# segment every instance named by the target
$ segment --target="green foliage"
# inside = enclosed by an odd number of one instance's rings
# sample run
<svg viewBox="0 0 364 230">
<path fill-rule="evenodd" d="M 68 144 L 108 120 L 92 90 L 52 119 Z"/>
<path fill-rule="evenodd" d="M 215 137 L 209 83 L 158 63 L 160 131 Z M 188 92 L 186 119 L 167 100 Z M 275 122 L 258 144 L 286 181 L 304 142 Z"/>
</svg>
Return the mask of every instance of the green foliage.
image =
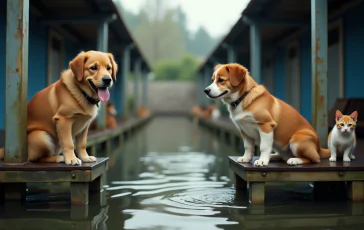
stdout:
<svg viewBox="0 0 364 230">
<path fill-rule="evenodd" d="M 138 14 L 134 14 L 125 10 L 122 6 L 120 1 L 114 1 L 116 2 L 129 29 L 148 61 L 153 67 L 161 69 L 161 66 L 171 72 L 173 68 L 177 68 L 177 64 L 172 62 L 180 62 L 184 57 L 186 53 L 190 53 L 189 56 L 206 57 L 218 40 L 210 36 L 204 28 L 200 28 L 195 34 L 188 30 L 187 25 L 187 18 L 186 14 L 181 7 L 171 9 L 169 0 L 147 0 Z M 183 72 L 182 76 L 190 76 L 193 74 Z M 171 74 L 169 78 L 173 78 Z M 167 65 L 171 67 L 166 68 Z"/>
<path fill-rule="evenodd" d="M 162 60 L 157 63 L 154 69 L 155 74 L 156 76 L 156 80 L 173 80 L 190 81 L 195 79 L 196 75 L 196 67 L 197 69 L 199 63 L 198 62 L 195 57 L 189 54 L 185 54 L 181 59 L 177 61 L 171 60 Z"/>
</svg>

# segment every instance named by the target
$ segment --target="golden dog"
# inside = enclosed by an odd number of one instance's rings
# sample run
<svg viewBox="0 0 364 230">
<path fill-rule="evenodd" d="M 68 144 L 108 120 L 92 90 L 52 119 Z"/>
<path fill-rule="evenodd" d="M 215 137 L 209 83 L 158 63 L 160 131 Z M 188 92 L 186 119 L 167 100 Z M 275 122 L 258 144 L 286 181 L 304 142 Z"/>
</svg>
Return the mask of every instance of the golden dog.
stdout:
<svg viewBox="0 0 364 230">
<path fill-rule="evenodd" d="M 53 162 L 64 162 L 68 165 L 78 165 L 84 162 L 95 162 L 96 158 L 87 154 L 86 147 L 86 143 L 89 125 L 96 116 L 98 111 L 98 104 L 100 100 L 104 102 L 108 101 L 110 96 L 108 89 L 116 80 L 117 65 L 115 62 L 112 54 L 95 51 L 80 52 L 69 64 L 70 68 L 61 73 L 60 79 L 51 85 L 37 93 L 27 105 L 28 161 Z M 4 149 L 0 149 L 0 158 L 4 159 Z M 74 151 L 76 146 L 77 158 Z M 59 155 L 62 151 L 63 155 Z"/>
<path fill-rule="evenodd" d="M 321 148 L 318 136 L 316 132 L 308 121 L 301 116 L 294 108 L 270 94 L 263 85 L 257 84 L 249 74 L 248 70 L 244 67 L 238 64 L 233 63 L 224 65 L 219 64 L 215 68 L 212 77 L 212 84 L 204 90 L 208 97 L 214 99 L 222 99 L 227 106 L 230 113 L 230 117 L 241 133 L 244 142 L 245 152 L 243 157 L 238 158 L 238 162 L 250 162 L 254 154 L 254 148 L 255 144 L 260 145 L 261 154 L 259 159 L 253 163 L 257 166 L 267 166 L 270 160 L 279 160 L 284 159 L 288 165 L 294 165 L 320 162 L 320 158 L 329 158 L 331 152 L 327 149 Z M 273 148 L 278 151 L 278 154 L 271 154 Z"/>
</svg>

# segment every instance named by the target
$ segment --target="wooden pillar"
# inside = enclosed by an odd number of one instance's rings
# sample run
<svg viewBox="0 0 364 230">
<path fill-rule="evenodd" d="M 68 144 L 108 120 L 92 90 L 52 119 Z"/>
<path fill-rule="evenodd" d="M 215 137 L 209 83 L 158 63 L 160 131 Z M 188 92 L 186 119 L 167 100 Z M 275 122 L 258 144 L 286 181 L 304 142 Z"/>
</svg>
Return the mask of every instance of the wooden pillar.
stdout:
<svg viewBox="0 0 364 230">
<path fill-rule="evenodd" d="M 29 0 L 7 0 L 7 7 L 6 34 L 6 69 L 5 92 L 5 162 L 18 163 L 27 161 L 27 133 L 26 129 L 27 123 L 27 105 L 28 83 L 28 48 L 29 26 Z"/>
<path fill-rule="evenodd" d="M 260 29 L 257 23 L 251 22 L 250 25 L 250 64 L 251 68 L 252 76 L 257 83 L 261 83 L 261 36 Z"/>
<path fill-rule="evenodd" d="M 128 116 L 128 100 L 127 102 L 128 96 L 128 77 L 130 70 L 130 57 L 131 49 L 135 47 L 134 46 L 133 44 L 130 44 L 124 48 L 122 54 L 122 70 L 121 68 L 122 73 L 122 77 L 121 81 L 122 81 L 121 85 L 122 91 L 122 112 L 121 110 L 122 117 L 127 118 Z"/>
<path fill-rule="evenodd" d="M 204 89 L 211 84 L 212 69 L 209 69 L 207 65 L 204 69 L 203 80 L 204 78 Z M 206 106 L 209 104 L 209 100 L 210 100 L 204 92 L 204 96 L 203 105 Z"/>
<path fill-rule="evenodd" d="M 328 79 L 327 70 L 328 32 L 327 0 L 311 0 L 311 36 L 312 78 L 312 122 L 317 132 L 320 139 L 320 142 L 323 147 L 327 147 L 328 129 L 328 115 L 327 100 L 328 93 L 327 86 L 327 77 Z"/>
<path fill-rule="evenodd" d="M 225 43 L 224 42 L 222 46 L 227 50 L 227 55 L 228 63 L 235 63 L 236 61 L 236 52 L 234 48 L 230 45 Z"/>
<path fill-rule="evenodd" d="M 148 106 L 148 73 L 145 69 L 145 71 L 143 71 L 142 78 L 142 103 L 143 107 L 147 108 Z"/>
<path fill-rule="evenodd" d="M 100 23 L 98 27 L 97 38 L 97 49 L 98 51 L 107 52 L 108 48 L 108 23 L 106 22 L 102 22 L 104 23 Z M 97 118 L 97 129 L 101 130 L 106 128 L 106 103 L 100 101 L 99 105 L 100 107 L 100 109 Z"/>
<path fill-rule="evenodd" d="M 138 58 L 134 63 L 134 112 L 136 115 L 137 110 L 140 105 L 139 104 L 139 80 L 141 73 L 141 66 L 142 62 L 141 58 Z"/>
</svg>

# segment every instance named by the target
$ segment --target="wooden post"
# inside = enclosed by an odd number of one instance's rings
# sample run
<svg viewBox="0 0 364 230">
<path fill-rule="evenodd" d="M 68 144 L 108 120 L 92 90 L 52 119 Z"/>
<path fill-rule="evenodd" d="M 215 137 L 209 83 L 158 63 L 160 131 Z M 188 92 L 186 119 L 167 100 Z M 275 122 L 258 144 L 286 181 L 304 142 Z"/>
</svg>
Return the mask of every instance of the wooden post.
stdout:
<svg viewBox="0 0 364 230">
<path fill-rule="evenodd" d="M 249 194 L 250 202 L 253 204 L 260 204 L 264 203 L 265 199 L 265 182 L 249 182 Z"/>
<path fill-rule="evenodd" d="M 139 80 L 141 73 L 141 66 L 142 62 L 141 58 L 138 58 L 134 63 L 134 111 L 135 115 L 139 106 Z"/>
<path fill-rule="evenodd" d="M 312 122 L 317 132 L 320 139 L 320 142 L 323 147 L 327 147 L 328 129 L 328 117 L 327 98 L 328 94 L 327 87 L 327 68 L 328 34 L 327 0 L 311 0 L 311 33 L 312 37 L 311 39 L 312 75 Z"/>
<path fill-rule="evenodd" d="M 145 69 L 145 71 L 143 71 L 142 80 L 142 104 L 146 109 L 148 106 L 148 73 Z"/>
<path fill-rule="evenodd" d="M 347 183 L 348 187 L 348 198 L 353 201 L 364 201 L 364 182 L 362 181 L 351 181 Z"/>
<path fill-rule="evenodd" d="M 246 191 L 247 187 L 247 182 L 240 177 L 240 176 L 235 173 L 234 176 L 235 174 L 235 189 L 237 190 L 241 190 Z"/>
<path fill-rule="evenodd" d="M 134 45 L 132 44 L 127 45 L 129 46 L 124 47 L 122 54 L 122 66 L 121 70 L 122 72 L 122 77 L 121 81 L 122 81 L 121 85 L 122 91 L 122 109 L 121 114 L 123 118 L 127 118 L 128 116 L 128 77 L 130 70 L 130 61 L 131 51 L 134 47 Z"/>
<path fill-rule="evenodd" d="M 250 51 L 250 55 L 251 63 L 250 63 L 252 71 L 252 76 L 257 83 L 260 84 L 261 82 L 261 37 L 259 25 L 253 21 L 253 22 L 250 23 L 250 45 L 251 43 Z"/>
<path fill-rule="evenodd" d="M 26 129 L 27 123 L 27 109 L 28 79 L 28 47 L 29 25 L 29 0 L 9 0 L 7 3 L 6 40 L 6 59 L 5 104 L 5 155 L 4 162 L 19 163 L 27 161 L 27 133 Z"/>
<path fill-rule="evenodd" d="M 71 204 L 87 204 L 89 201 L 89 183 L 87 182 L 71 182 L 70 184 L 70 188 Z"/>
<path fill-rule="evenodd" d="M 98 51 L 107 52 L 108 48 L 108 22 L 104 22 L 99 24 L 97 38 L 97 47 Z M 106 103 L 100 101 L 99 106 L 100 106 L 100 110 L 97 117 L 97 129 L 100 130 L 105 129 L 106 127 Z"/>
</svg>

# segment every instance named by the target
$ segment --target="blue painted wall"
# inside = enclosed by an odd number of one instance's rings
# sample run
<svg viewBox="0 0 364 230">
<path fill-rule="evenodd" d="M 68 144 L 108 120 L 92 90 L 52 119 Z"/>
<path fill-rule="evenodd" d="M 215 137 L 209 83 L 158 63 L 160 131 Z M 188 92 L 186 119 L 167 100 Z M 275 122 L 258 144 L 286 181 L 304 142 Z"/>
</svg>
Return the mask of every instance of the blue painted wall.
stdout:
<svg viewBox="0 0 364 230">
<path fill-rule="evenodd" d="M 345 56 L 344 63 L 345 88 L 344 86 L 345 97 L 359 97 L 363 98 L 364 96 L 363 88 L 364 84 L 363 62 L 364 48 L 363 38 L 364 36 L 364 29 L 363 25 L 364 19 L 364 4 L 362 4 L 353 8 L 346 13 L 344 17 L 344 54 Z"/>
<path fill-rule="evenodd" d="M 46 87 L 47 83 L 47 50 L 48 46 L 47 44 L 48 36 L 47 27 L 39 23 L 33 15 L 30 15 L 29 45 L 29 49 L 28 78 L 28 102 L 37 92 Z"/>
<path fill-rule="evenodd" d="M 273 81 L 274 96 L 282 100 L 285 100 L 286 95 L 285 90 L 286 83 L 285 78 L 285 48 L 283 47 L 277 47 L 277 50 L 275 51 L 273 61 L 274 59 L 274 83 Z"/>
<path fill-rule="evenodd" d="M 0 129 L 3 129 L 4 127 L 5 104 L 5 63 L 6 35 L 5 30 L 6 32 L 6 1 L 0 1 L 0 52 L 0 86 L 3 87 L 0 91 L 1 92 L 0 97 Z"/>
<path fill-rule="evenodd" d="M 311 111 L 312 112 L 311 100 L 312 96 L 312 88 L 311 81 L 312 83 L 311 70 L 311 36 L 310 32 L 300 37 L 300 87 L 301 85 L 300 92 L 300 111 L 301 115 L 305 117 L 310 123 L 312 119 Z"/>
</svg>

